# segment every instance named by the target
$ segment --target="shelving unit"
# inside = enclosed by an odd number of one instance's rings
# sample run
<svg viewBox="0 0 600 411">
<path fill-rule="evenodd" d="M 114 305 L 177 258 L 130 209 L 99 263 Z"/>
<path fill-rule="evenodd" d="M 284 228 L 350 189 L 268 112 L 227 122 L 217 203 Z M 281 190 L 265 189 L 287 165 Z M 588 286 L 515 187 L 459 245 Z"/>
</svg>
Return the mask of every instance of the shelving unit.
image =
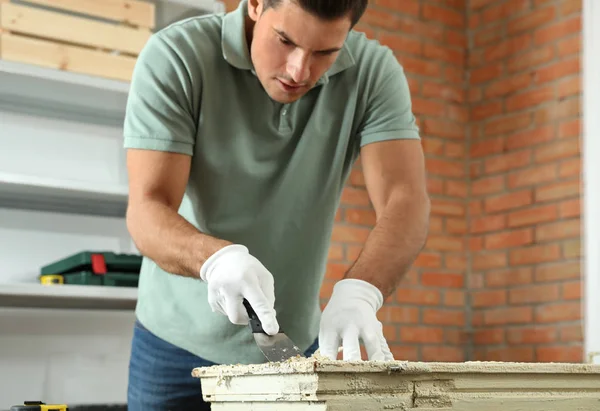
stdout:
<svg viewBox="0 0 600 411">
<path fill-rule="evenodd" d="M 71 180 L 59 180 L 42 177 L 13 174 L 0 172 L 0 206 L 2 207 L 61 212 L 81 214 L 121 217 L 125 216 L 128 196 L 128 190 L 126 186 L 116 186 L 101 184 L 92 184 Z"/>
<path fill-rule="evenodd" d="M 46 285 L 30 283 L 18 283 L 14 284 L 0 284 L 0 307 L 38 308 L 82 309 L 105 310 L 134 310 L 137 299 L 137 288 L 127 287 L 91 286 L 69 285 Z"/>
<path fill-rule="evenodd" d="M 129 83 L 92 76 L 79 74 L 22 63 L 0 60 L 0 110 L 13 111 L 37 115 L 45 115 L 79 121 L 122 126 L 129 88 Z"/>
</svg>

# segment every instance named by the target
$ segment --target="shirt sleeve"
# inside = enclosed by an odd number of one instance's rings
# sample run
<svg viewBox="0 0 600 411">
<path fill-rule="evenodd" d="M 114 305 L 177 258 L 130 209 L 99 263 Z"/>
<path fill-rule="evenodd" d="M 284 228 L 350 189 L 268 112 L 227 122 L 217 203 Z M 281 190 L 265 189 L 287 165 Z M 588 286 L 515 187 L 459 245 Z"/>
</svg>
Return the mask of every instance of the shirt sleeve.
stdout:
<svg viewBox="0 0 600 411">
<path fill-rule="evenodd" d="M 167 151 L 192 155 L 196 138 L 197 126 L 193 108 L 192 90 L 200 85 L 193 83 L 183 58 L 172 45 L 172 39 L 164 39 L 156 32 L 148 41 L 136 61 L 127 102 L 124 124 L 124 147 Z"/>
<path fill-rule="evenodd" d="M 408 82 L 403 68 L 397 61 L 393 54 L 389 53 L 383 65 L 385 69 L 373 79 L 372 91 L 367 102 L 364 118 L 358 133 L 361 147 L 367 144 L 380 141 L 399 139 L 420 139 L 419 130 L 412 109 L 412 104 Z"/>
</svg>

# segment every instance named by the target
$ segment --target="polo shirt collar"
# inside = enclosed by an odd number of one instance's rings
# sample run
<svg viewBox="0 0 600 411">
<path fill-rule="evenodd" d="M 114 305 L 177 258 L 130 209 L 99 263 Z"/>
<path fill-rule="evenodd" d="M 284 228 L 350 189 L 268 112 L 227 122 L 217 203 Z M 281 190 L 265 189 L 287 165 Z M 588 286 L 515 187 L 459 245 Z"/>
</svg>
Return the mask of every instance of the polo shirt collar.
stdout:
<svg viewBox="0 0 600 411">
<path fill-rule="evenodd" d="M 222 31 L 222 51 L 224 59 L 229 62 L 232 66 L 242 70 L 249 70 L 255 73 L 245 35 L 245 19 L 247 15 L 247 0 L 241 0 L 236 10 L 225 14 L 223 18 Z M 338 57 L 332 66 L 319 80 L 316 84 L 324 84 L 328 83 L 330 77 L 354 65 L 355 61 L 348 47 L 346 41 Z"/>
</svg>

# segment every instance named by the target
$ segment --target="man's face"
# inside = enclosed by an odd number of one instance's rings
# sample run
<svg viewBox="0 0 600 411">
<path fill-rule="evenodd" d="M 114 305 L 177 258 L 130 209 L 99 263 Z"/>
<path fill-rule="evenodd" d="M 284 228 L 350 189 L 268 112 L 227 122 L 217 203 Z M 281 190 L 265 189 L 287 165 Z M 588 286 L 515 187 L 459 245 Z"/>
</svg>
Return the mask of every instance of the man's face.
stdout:
<svg viewBox="0 0 600 411">
<path fill-rule="evenodd" d="M 309 91 L 335 61 L 351 27 L 351 16 L 329 21 L 322 20 L 304 10 L 292 0 L 282 0 L 280 4 L 263 12 L 263 0 L 248 0 L 248 15 L 254 22 L 251 44 L 251 56 L 257 76 L 268 94 L 272 99 L 281 103 L 291 103 Z"/>
</svg>

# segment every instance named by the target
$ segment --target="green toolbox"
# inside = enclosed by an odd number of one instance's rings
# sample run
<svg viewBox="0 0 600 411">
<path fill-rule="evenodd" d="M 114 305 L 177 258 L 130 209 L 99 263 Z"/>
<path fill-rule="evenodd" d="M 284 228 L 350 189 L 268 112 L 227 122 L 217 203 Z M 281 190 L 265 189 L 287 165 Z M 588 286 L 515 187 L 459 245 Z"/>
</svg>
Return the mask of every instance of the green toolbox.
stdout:
<svg viewBox="0 0 600 411">
<path fill-rule="evenodd" d="M 105 251 L 83 251 L 42 267 L 40 275 L 40 282 L 47 285 L 58 284 L 70 284 L 104 286 L 137 287 L 142 261 L 142 256 L 133 254 L 121 254 Z"/>
</svg>

